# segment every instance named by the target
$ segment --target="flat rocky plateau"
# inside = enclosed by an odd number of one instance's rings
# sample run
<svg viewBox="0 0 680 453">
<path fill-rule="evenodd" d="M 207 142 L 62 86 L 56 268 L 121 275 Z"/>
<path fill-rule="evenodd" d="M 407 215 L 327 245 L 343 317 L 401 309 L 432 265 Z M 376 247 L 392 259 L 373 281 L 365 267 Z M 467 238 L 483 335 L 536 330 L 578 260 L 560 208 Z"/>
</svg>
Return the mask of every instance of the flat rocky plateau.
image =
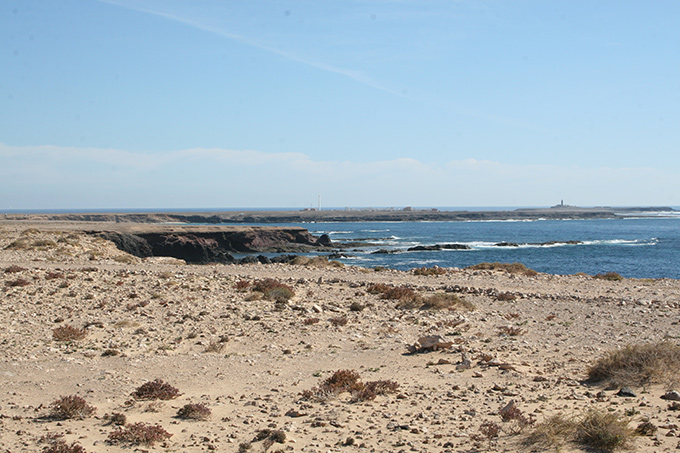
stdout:
<svg viewBox="0 0 680 453">
<path fill-rule="evenodd" d="M 235 265 L 188 265 L 178 259 L 155 257 L 142 259 L 121 252 L 110 242 L 75 230 L 22 223 L 0 225 L 0 450 L 40 452 L 49 445 L 50 435 L 81 446 L 87 451 L 197 451 L 408 452 L 541 451 L 540 446 L 523 444 L 531 425 L 518 434 L 516 425 L 502 420 L 499 412 L 512 401 L 522 413 L 540 423 L 555 414 L 576 415 L 591 407 L 628 415 L 632 429 L 647 420 L 658 429 L 653 435 L 635 437 L 631 450 L 642 452 L 678 451 L 680 439 L 680 413 L 660 396 L 679 388 L 676 379 L 633 388 L 634 396 L 618 396 L 620 388 L 585 384 L 588 367 L 607 352 L 624 346 L 667 339 L 676 342 L 680 333 L 680 282 L 666 279 L 599 280 L 586 275 L 518 275 L 500 271 L 447 270 L 441 275 L 423 276 L 401 271 L 310 265 L 267 264 Z M 363 381 L 393 381 L 399 389 L 371 400 L 355 401 L 349 393 L 309 399 L 301 396 L 340 370 L 355 370 Z M 371 293 L 368 288 L 379 283 L 410 288 L 423 297 L 451 291 L 475 306 L 474 310 L 397 309 L 398 302 Z M 113 413 L 124 415 L 127 423 L 156 423 L 173 436 L 152 445 L 110 445 L 109 434 L 121 428 L 110 422 Z M 52 418 L 50 404 L 67 395 L 79 395 L 97 411 L 82 420 Z M 256 298 L 249 284 L 269 277 L 289 286 L 295 294 L 287 303 Z M 158 378 L 178 389 L 180 396 L 166 401 L 137 400 L 130 395 L 143 384 Z M 428 335 L 441 335 L 450 347 L 409 354 L 408 347 Z M 176 414 L 186 404 L 204 404 L 212 413 L 206 420 L 186 420 Z M 82 340 L 57 341 L 54 330 L 67 325 L 87 331 Z M 501 427 L 500 436 L 486 439 L 479 429 L 487 421 Z M 276 443 L 256 439 L 267 429 L 278 434 Z M 587 451 L 575 444 L 565 444 L 561 451 Z"/>
</svg>

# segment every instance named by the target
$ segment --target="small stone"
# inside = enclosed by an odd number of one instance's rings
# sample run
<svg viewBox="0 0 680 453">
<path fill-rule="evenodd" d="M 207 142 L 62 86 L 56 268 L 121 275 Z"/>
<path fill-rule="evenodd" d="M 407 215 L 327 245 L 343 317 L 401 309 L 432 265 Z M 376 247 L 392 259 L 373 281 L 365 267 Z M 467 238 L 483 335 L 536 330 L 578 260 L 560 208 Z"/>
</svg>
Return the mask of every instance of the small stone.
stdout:
<svg viewBox="0 0 680 453">
<path fill-rule="evenodd" d="M 633 390 L 628 387 L 622 387 L 617 394 L 617 396 L 624 397 L 630 397 L 634 398 L 638 396 L 637 395 Z"/>
<path fill-rule="evenodd" d="M 665 393 L 665 394 L 661 396 L 662 399 L 676 401 L 680 401 L 680 392 L 676 391 L 670 391 Z"/>
</svg>

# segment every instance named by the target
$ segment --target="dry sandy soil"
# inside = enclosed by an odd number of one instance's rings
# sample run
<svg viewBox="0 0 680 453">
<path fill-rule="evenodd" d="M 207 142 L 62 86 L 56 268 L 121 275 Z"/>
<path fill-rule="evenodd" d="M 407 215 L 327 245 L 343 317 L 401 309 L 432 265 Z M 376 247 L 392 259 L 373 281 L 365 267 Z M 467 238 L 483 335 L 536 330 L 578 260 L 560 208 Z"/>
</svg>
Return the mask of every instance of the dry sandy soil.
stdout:
<svg viewBox="0 0 680 453">
<path fill-rule="evenodd" d="M 606 352 L 630 344 L 669 339 L 676 342 L 680 333 L 680 282 L 672 280 L 599 281 L 588 276 L 517 276 L 506 272 L 448 269 L 444 275 L 416 276 L 413 272 L 283 265 L 226 265 L 188 266 L 176 260 L 159 258 L 143 260 L 121 253 L 111 243 L 75 232 L 46 231 L 8 225 L 0 227 L 0 451 L 42 451 L 50 446 L 49 435 L 80 445 L 87 451 L 224 451 L 377 452 L 540 451 L 539 445 L 525 446 L 522 439 L 533 429 L 530 425 L 517 435 L 517 423 L 503 421 L 499 411 L 512 400 L 522 413 L 540 423 L 556 413 L 574 417 L 593 407 L 630 416 L 632 429 L 647 420 L 659 429 L 650 436 L 635 437 L 631 450 L 648 452 L 677 451 L 680 438 L 680 412 L 660 396 L 679 385 L 673 379 L 634 389 L 636 397 L 617 396 L 618 388 L 583 383 L 589 366 Z M 396 308 L 397 302 L 369 292 L 371 284 L 406 285 L 423 296 L 454 290 L 477 308 L 473 311 Z M 386 380 L 398 383 L 398 391 L 355 402 L 351 394 L 302 396 L 302 391 L 314 389 L 338 370 L 356 370 L 363 382 Z M 173 436 L 151 445 L 110 444 L 108 435 L 122 428 L 109 422 L 111 413 L 123 414 L 128 423 L 146 422 L 160 426 Z M 287 303 L 255 299 L 243 282 L 251 282 L 270 277 L 290 286 L 296 295 Z M 49 404 L 69 394 L 83 397 L 97 412 L 81 420 L 56 420 Z M 177 398 L 165 401 L 139 401 L 130 396 L 142 384 L 158 378 L 180 390 Z M 448 348 L 409 355 L 407 347 L 424 335 L 442 335 L 454 343 Z M 177 418 L 177 411 L 188 403 L 208 406 L 212 414 L 205 421 Z M 56 341 L 53 330 L 67 325 L 87 329 L 82 340 Z M 488 438 L 479 429 L 487 420 L 501 427 L 498 437 Z M 254 440 L 265 428 L 271 430 L 282 443 Z M 516 300 L 498 300 L 497 293 L 512 292 Z M 567 443 L 561 451 L 583 451 L 578 444 Z M 459 366 L 467 355 L 471 366 Z"/>
</svg>

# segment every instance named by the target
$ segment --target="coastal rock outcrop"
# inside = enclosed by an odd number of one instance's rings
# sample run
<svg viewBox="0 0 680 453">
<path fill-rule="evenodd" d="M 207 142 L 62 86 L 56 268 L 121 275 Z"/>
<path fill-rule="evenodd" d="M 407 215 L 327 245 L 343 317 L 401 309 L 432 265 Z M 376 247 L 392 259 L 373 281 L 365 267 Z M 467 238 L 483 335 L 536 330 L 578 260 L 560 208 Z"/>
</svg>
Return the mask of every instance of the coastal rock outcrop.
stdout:
<svg viewBox="0 0 680 453">
<path fill-rule="evenodd" d="M 250 227 L 225 231 L 167 231 L 130 233 L 109 231 L 93 233 L 114 243 L 120 250 L 142 258 L 154 256 L 167 256 L 181 259 L 189 263 L 202 264 L 214 262 L 219 263 L 233 263 L 237 261 L 230 253 L 279 252 L 302 252 L 331 246 L 332 242 L 327 235 L 317 238 L 303 228 Z M 254 262 L 262 262 L 261 258 L 254 258 Z"/>
</svg>

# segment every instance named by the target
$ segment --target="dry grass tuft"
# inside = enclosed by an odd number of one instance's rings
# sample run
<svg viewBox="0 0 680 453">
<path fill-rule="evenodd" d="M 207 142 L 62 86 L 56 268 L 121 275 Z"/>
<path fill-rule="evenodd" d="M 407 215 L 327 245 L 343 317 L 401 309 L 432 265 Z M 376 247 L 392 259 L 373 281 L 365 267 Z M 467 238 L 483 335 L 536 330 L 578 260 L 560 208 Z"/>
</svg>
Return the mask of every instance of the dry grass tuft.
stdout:
<svg viewBox="0 0 680 453">
<path fill-rule="evenodd" d="M 436 309 L 457 310 L 470 311 L 475 310 L 476 307 L 470 302 L 465 300 L 454 294 L 448 293 L 436 293 L 425 299 L 421 309 Z"/>
<path fill-rule="evenodd" d="M 608 272 L 604 273 L 599 273 L 593 276 L 594 279 L 597 279 L 609 281 L 620 281 L 624 279 L 621 275 L 615 272 Z"/>
<path fill-rule="evenodd" d="M 285 302 L 291 299 L 295 295 L 293 289 L 289 286 L 282 283 L 274 279 L 266 278 L 255 282 L 252 287 L 252 291 L 255 293 L 262 293 L 265 298 L 269 300 L 273 300 L 279 302 Z"/>
<path fill-rule="evenodd" d="M 432 276 L 445 275 L 448 271 L 444 268 L 439 267 L 435 266 L 433 267 L 425 267 L 417 268 L 413 269 L 414 275 L 425 276 Z"/>
<path fill-rule="evenodd" d="M 666 377 L 677 374 L 680 369 L 680 346 L 668 341 L 661 341 L 656 343 L 629 345 L 621 349 L 610 351 L 603 357 L 597 360 L 588 370 L 588 381 L 592 383 L 606 382 L 615 385 L 644 385 L 662 382 Z"/>
<path fill-rule="evenodd" d="M 630 420 L 620 414 L 606 411 L 601 409 L 588 409 L 579 416 L 570 419 L 562 414 L 554 415 L 538 425 L 525 437 L 523 443 L 527 446 L 534 448 L 561 450 L 562 446 L 569 442 L 579 444 L 587 448 L 599 451 L 610 452 L 622 449 L 629 449 L 636 434 L 628 425 Z"/>
<path fill-rule="evenodd" d="M 361 383 L 359 374 L 353 370 L 340 370 L 335 372 L 332 376 L 326 379 L 318 386 L 302 392 L 302 398 L 306 400 L 317 401 L 324 401 L 338 396 L 343 393 L 350 393 L 351 397 L 351 402 L 369 401 L 374 399 L 379 395 L 383 395 L 396 392 L 399 386 L 396 382 L 389 380 L 372 381 L 365 383 Z"/>
<path fill-rule="evenodd" d="M 513 274 L 529 276 L 534 276 L 538 274 L 538 272 L 528 268 L 522 263 L 501 263 L 497 262 L 491 263 L 486 262 L 466 267 L 465 269 L 474 270 L 485 270 L 504 271 Z"/>
</svg>

